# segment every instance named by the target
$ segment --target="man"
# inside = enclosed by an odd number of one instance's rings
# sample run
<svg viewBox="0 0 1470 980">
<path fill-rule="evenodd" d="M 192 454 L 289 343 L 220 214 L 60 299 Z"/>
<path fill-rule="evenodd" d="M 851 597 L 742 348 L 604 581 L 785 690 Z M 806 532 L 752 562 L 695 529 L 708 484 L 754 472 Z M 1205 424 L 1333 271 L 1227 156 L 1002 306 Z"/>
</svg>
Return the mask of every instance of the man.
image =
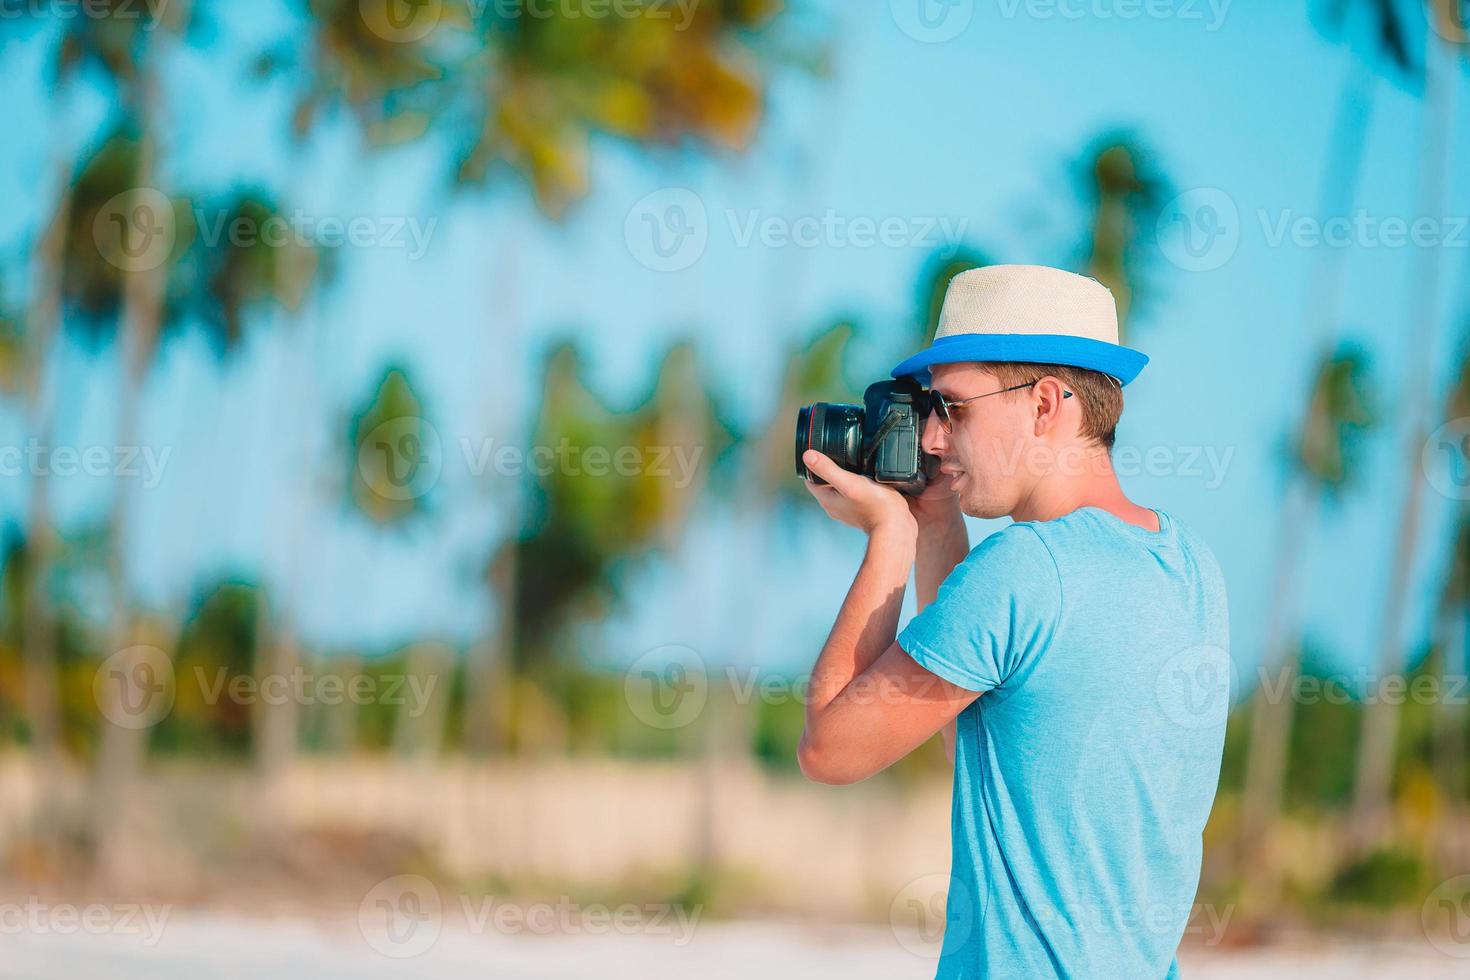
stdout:
<svg viewBox="0 0 1470 980">
<path fill-rule="evenodd" d="M 1228 701 L 1228 631 L 1223 578 L 1208 548 L 1175 518 L 1127 499 L 1109 459 L 1125 386 L 1148 358 L 1119 344 L 1114 299 L 1097 281 L 1047 267 L 997 266 L 964 272 L 950 283 L 933 345 L 894 369 L 928 383 L 936 398 L 923 432 L 923 449 L 940 458 L 942 478 L 912 501 L 809 450 L 803 462 L 829 485 L 808 487 L 829 515 L 867 533 L 866 555 L 813 670 L 799 762 L 811 779 L 839 785 L 870 777 L 953 724 L 952 868 L 939 977 L 1022 977 L 1145 978 L 1177 975 L 1174 954 L 1190 914 L 1201 864 L 1201 835 L 1216 789 Z M 970 551 L 962 515 L 1015 521 Z M 902 598 L 912 569 L 919 613 L 895 640 Z"/>
</svg>

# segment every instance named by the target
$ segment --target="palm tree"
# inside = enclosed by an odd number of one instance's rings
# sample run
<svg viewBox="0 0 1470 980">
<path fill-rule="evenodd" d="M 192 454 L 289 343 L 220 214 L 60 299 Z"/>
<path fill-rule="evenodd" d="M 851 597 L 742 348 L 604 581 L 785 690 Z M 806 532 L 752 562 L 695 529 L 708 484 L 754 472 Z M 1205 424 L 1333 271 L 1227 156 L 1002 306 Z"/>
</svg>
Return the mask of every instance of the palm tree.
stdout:
<svg viewBox="0 0 1470 980">
<path fill-rule="evenodd" d="M 67 235 L 79 231 L 72 222 L 75 149 L 65 141 L 75 81 L 86 73 L 99 79 L 108 90 L 128 100 L 138 78 L 139 54 L 154 26 L 152 10 L 134 12 L 127 0 L 107 0 L 91 6 L 86 16 L 53 16 L 44 0 L 0 21 L 0 32 L 22 30 L 55 21 L 57 41 L 48 58 L 52 87 L 52 144 L 49 154 L 56 196 L 46 227 L 38 238 L 34 263 L 35 277 L 25 322 L 26 342 L 24 374 L 27 398 L 27 430 L 46 446 L 53 437 L 55 399 L 46 382 L 61 321 L 67 251 L 76 247 Z M 53 612 L 49 606 L 49 572 L 55 543 L 50 514 L 49 486 L 43 474 L 32 476 L 26 522 L 27 550 L 24 625 L 22 636 L 31 748 L 42 771 L 52 773 L 60 758 L 60 702 L 57 688 Z"/>
<path fill-rule="evenodd" d="M 528 182 L 540 210 L 559 218 L 589 190 L 590 143 L 597 134 L 613 135 L 645 148 L 694 144 L 729 150 L 743 149 L 762 117 L 763 75 L 788 62 L 816 67 L 821 57 L 811 50 L 776 51 L 768 42 L 777 25 L 780 4 L 760 0 L 742 5 L 701 5 L 683 32 L 671 21 L 652 18 L 617 18 L 594 25 L 584 18 L 532 17 L 491 5 L 467 26 L 476 39 L 472 55 L 455 65 L 439 119 L 449 127 L 449 137 L 461 150 L 454 183 L 461 192 L 485 188 L 495 177 L 519 174 Z M 496 549 L 484 572 L 496 619 L 488 635 L 472 647 L 465 744 L 482 752 L 493 743 L 504 701 L 495 690 L 514 658 L 511 647 L 521 633 L 516 618 L 523 549 L 512 540 Z M 519 488 L 512 486 L 496 496 L 512 528 L 524 523 Z M 510 269 L 518 243 L 508 242 L 495 285 L 515 288 Z M 495 293 L 496 322 L 516 329 L 504 287 Z M 498 350 L 514 349 L 513 335 L 496 345 Z M 504 406 L 493 405 L 490 412 L 503 415 Z"/>
<path fill-rule="evenodd" d="M 563 14 L 528 17 L 523 9 L 487 4 L 470 27 L 477 41 L 471 55 L 454 73 L 443 118 L 453 127 L 450 138 L 463 147 L 456 174 L 460 184 L 483 185 L 500 166 L 525 175 L 542 210 L 558 217 L 588 190 L 589 143 L 594 134 L 610 134 L 641 146 L 698 143 L 726 150 L 744 149 L 753 137 L 763 112 L 763 72 L 772 64 L 795 60 L 766 42 L 783 6 L 773 0 L 699 5 L 687 26 L 668 18 L 626 17 L 598 21 Z"/>
<path fill-rule="evenodd" d="M 1330 393 L 1322 387 L 1334 358 L 1339 356 L 1338 334 L 1344 284 L 1344 249 L 1318 249 L 1306 291 L 1304 319 L 1317 366 L 1315 379 L 1308 388 L 1302 418 L 1296 423 L 1278 527 L 1275 563 L 1268 604 L 1261 671 L 1275 690 L 1288 691 L 1298 671 L 1299 617 L 1297 587 L 1319 501 L 1338 493 L 1333 467 L 1304 454 L 1309 444 L 1330 445 L 1338 433 L 1345 436 L 1350 417 L 1332 418 Z M 1331 36 L 1347 36 L 1347 19 L 1357 12 L 1372 19 L 1374 45 L 1365 56 L 1350 44 L 1343 46 L 1347 63 L 1328 146 L 1319 209 L 1321 215 L 1347 215 L 1356 196 L 1371 120 L 1377 79 L 1371 59 L 1382 58 L 1401 73 L 1413 67 L 1402 26 L 1391 0 L 1336 0 L 1326 7 L 1323 30 Z M 1279 817 L 1283 799 L 1294 704 L 1288 699 L 1269 702 L 1263 685 L 1255 693 L 1239 838 L 1242 855 L 1257 849 Z M 1250 861 L 1255 887 L 1268 901 L 1278 883 L 1277 867 L 1270 854 Z"/>
<path fill-rule="evenodd" d="M 383 535 L 402 530 L 431 511 L 432 492 L 442 460 L 437 433 L 429 420 L 422 400 L 404 368 L 392 364 L 385 369 L 368 400 L 355 410 L 348 426 L 349 450 L 346 486 L 352 511 L 370 522 Z M 423 742 L 413 730 L 406 712 L 399 714 L 399 746 Z M 406 663 L 409 669 L 427 667 L 426 648 L 417 646 Z M 372 571 L 377 580 L 387 563 L 379 560 Z"/>
<path fill-rule="evenodd" d="M 1155 171 L 1150 154 L 1134 135 L 1124 132 L 1100 134 L 1084 154 L 1075 182 L 1089 215 L 1080 271 L 1109 287 L 1115 298 L 1121 335 L 1128 324 L 1139 294 L 1147 294 L 1147 246 L 1156 225 L 1166 183 Z"/>
<path fill-rule="evenodd" d="M 247 330 L 270 308 L 292 313 L 300 307 L 319 278 L 323 264 L 317 248 L 295 239 L 282 244 L 267 241 L 260 233 L 237 237 L 220 231 L 240 227 L 258 232 L 286 219 L 269 190 L 243 187 L 216 201 L 204 211 L 211 217 L 214 239 L 201 233 L 183 259 L 181 304 L 203 328 L 217 359 L 225 362 L 239 350 Z M 252 714 L 252 747 L 258 769 L 267 785 L 285 770 L 295 748 L 296 711 L 293 703 L 271 704 L 260 698 Z M 253 608 L 257 621 L 251 636 L 256 645 L 256 677 L 289 676 L 295 664 L 294 647 L 290 642 L 270 642 L 271 607 L 263 582 Z"/>
<path fill-rule="evenodd" d="M 1460 678 L 1470 675 L 1470 665 L 1467 661 L 1467 633 L 1470 629 L 1470 500 L 1459 499 L 1455 508 L 1436 624 L 1437 640 L 1434 645 L 1440 652 L 1440 668 L 1444 693 L 1435 706 L 1433 750 L 1434 769 L 1442 800 L 1440 812 L 1444 827 L 1434 838 L 1441 843 L 1442 856 L 1447 868 L 1462 860 L 1462 842 L 1456 828 L 1463 824 L 1466 792 L 1466 714 L 1459 699 L 1448 696 Z M 1450 391 L 1444 413 L 1446 419 L 1470 418 L 1470 357 L 1462 358 L 1460 371 Z"/>
<path fill-rule="evenodd" d="M 1250 853 L 1261 847 L 1283 804 L 1294 703 L 1291 689 L 1300 667 L 1297 624 L 1285 622 L 1297 602 L 1295 590 L 1306 535 L 1322 502 L 1336 502 L 1355 479 L 1363 434 L 1374 421 L 1367 377 L 1367 356 L 1355 347 L 1343 347 L 1319 364 L 1302 430 L 1294 437 L 1286 458 L 1288 490 L 1267 624 L 1267 636 L 1282 646 L 1267 648 L 1268 663 L 1276 676 L 1264 677 L 1254 696 L 1250 745 L 1241 818 L 1241 854 Z M 1273 900 L 1280 864 L 1270 852 L 1244 863 L 1258 901 Z"/>
<path fill-rule="evenodd" d="M 1379 640 L 1377 666 L 1379 678 L 1387 677 L 1404 663 L 1403 638 L 1423 500 L 1423 483 L 1420 473 L 1421 448 L 1432 429 L 1434 337 L 1440 322 L 1439 297 L 1443 261 L 1442 248 L 1420 249 L 1410 303 L 1411 363 L 1408 385 L 1409 448 L 1394 557 L 1390 571 Z M 1455 88 L 1458 81 L 1456 60 L 1466 51 L 1463 39 L 1452 44 L 1448 39 L 1459 37 L 1458 7 L 1447 0 L 1428 0 L 1426 22 L 1424 131 L 1420 146 L 1419 215 L 1445 215 Z M 1350 846 L 1361 852 L 1379 840 L 1388 820 L 1399 713 L 1389 699 L 1375 698 L 1365 707 L 1350 822 Z"/>
</svg>

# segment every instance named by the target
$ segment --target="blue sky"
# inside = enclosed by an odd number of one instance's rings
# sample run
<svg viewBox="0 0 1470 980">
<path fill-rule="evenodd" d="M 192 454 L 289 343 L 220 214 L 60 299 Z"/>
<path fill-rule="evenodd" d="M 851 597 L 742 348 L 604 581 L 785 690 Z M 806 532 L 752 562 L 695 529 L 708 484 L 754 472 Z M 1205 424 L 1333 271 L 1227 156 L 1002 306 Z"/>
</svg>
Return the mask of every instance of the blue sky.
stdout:
<svg viewBox="0 0 1470 980">
<path fill-rule="evenodd" d="M 744 156 L 645 155 L 609 140 L 594 146 L 592 194 L 560 225 L 538 216 L 516 183 L 473 198 L 450 197 L 434 146 L 367 155 L 344 125 L 295 150 L 285 140 L 285 92 L 241 80 L 252 48 L 278 27 L 269 3 L 231 12 L 211 52 L 180 56 L 169 73 L 169 190 L 265 183 L 312 215 L 414 219 L 433 230 L 423 258 L 392 247 L 344 248 L 341 279 L 298 315 L 265 318 L 236 359 L 219 366 L 188 336 L 166 349 L 148 385 L 143 441 L 172 449 L 159 487 L 137 493 L 130 577 L 149 605 L 176 609 L 208 575 L 265 570 L 316 647 L 385 646 L 420 635 L 470 639 L 487 615 L 475 572 L 515 511 L 510 488 L 467 471 L 460 440 L 522 441 L 542 354 L 551 341 L 572 336 L 587 351 L 592 382 L 617 404 L 636 400 L 669 343 L 693 335 L 717 387 L 747 424 L 764 424 L 787 345 L 853 310 L 869 330 L 860 352 L 876 377 L 911 318 L 915 279 L 932 250 L 927 242 L 884 247 L 741 244 L 749 221 L 901 219 L 914 236 L 925 221 L 947 222 L 997 261 L 1066 263 L 1082 228 L 1068 170 L 1097 133 L 1124 127 L 1150 147 L 1175 190 L 1223 196 L 1238 210 L 1239 247 L 1220 267 L 1194 272 L 1156 258 L 1150 303 L 1129 329 L 1152 363 L 1130 390 L 1120 444 L 1229 460 L 1218 486 L 1208 473 L 1125 476 L 1130 493 L 1194 526 L 1216 550 L 1230 586 L 1234 656 L 1246 665 L 1258 659 L 1281 490 L 1279 448 L 1307 379 L 1306 278 L 1323 247 L 1272 243 L 1268 230 L 1285 217 L 1315 219 L 1328 134 L 1352 51 L 1321 36 L 1301 4 L 1206 5 L 1185 0 L 1156 7 L 1172 16 L 1125 18 L 1128 4 L 1088 0 L 1082 18 L 1047 14 L 1050 6 L 981 0 L 956 38 L 927 44 L 903 32 L 894 5 L 816 4 L 831 33 L 832 77 L 779 76 L 758 142 Z M 856 536 L 813 520 L 783 526 L 774 542 L 713 507 L 695 522 L 679 555 L 635 574 L 630 609 L 585 637 L 590 658 L 617 663 L 667 643 L 687 643 L 707 657 L 798 671 L 812 658 L 861 553 Z M 1310 534 L 1304 613 L 1308 632 L 1346 666 L 1372 658 L 1405 467 L 1404 403 L 1410 276 L 1420 250 L 1359 243 L 1346 250 L 1345 334 L 1369 349 L 1387 424 L 1368 442 L 1364 480 Z M 407 365 L 422 386 L 446 452 L 431 519 L 404 535 L 381 535 L 340 508 L 344 420 L 389 361 Z M 9 130 L 0 181 L 0 244 L 25 246 L 51 197 L 46 160 L 51 137 L 39 39 L 3 51 Z M 1382 73 L 1357 205 L 1374 218 L 1414 218 L 1422 99 Z M 688 269 L 647 269 L 625 229 L 640 200 L 673 187 L 692 191 L 706 212 L 707 247 Z M 109 359 L 73 349 L 57 368 L 65 443 L 109 444 L 116 377 Z M 1435 361 L 1441 384 L 1453 369 L 1469 300 L 1464 241 L 1448 247 Z M 1422 635 L 1450 502 L 1429 491 L 1413 622 Z M 62 519 L 77 527 L 107 504 L 106 479 L 55 480 Z M 0 506 L 19 514 L 26 481 L 0 481 Z M 1447 217 L 1470 215 L 1470 188 L 1454 186 Z M 1465 160 L 1465 99 L 1459 99 L 1453 161 Z M 6 412 L 0 441 L 24 443 L 24 421 Z M 75 106 L 72 132 L 102 108 L 86 97 Z"/>
</svg>

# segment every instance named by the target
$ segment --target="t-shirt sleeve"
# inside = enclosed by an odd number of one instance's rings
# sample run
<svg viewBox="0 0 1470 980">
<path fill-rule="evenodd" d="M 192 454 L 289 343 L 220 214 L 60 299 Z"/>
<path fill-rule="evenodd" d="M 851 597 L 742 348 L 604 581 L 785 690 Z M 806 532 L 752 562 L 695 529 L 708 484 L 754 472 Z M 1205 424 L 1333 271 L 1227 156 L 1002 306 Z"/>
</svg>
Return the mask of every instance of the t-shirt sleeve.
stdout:
<svg viewBox="0 0 1470 980">
<path fill-rule="evenodd" d="M 973 549 L 941 584 L 936 600 L 915 617 L 896 639 L 899 645 L 916 663 L 947 681 L 967 690 L 985 692 L 1003 686 L 1018 670 L 1045 649 L 1060 617 L 1062 599 L 1060 578 L 1052 555 L 1034 528 L 1026 524 L 1014 524 L 990 536 Z"/>
</svg>

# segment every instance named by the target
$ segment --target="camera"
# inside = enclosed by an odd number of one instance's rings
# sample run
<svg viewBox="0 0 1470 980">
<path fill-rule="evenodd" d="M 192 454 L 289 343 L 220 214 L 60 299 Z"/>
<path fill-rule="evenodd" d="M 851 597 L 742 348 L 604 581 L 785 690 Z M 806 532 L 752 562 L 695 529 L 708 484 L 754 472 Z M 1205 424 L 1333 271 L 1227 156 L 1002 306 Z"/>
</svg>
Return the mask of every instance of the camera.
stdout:
<svg viewBox="0 0 1470 980">
<path fill-rule="evenodd" d="M 801 457 L 810 448 L 827 455 L 843 469 L 866 476 L 909 496 L 918 496 L 938 472 L 938 458 L 923 452 L 919 441 L 930 410 L 930 393 L 910 378 L 876 382 L 866 388 L 863 405 L 818 402 L 799 410 L 795 438 L 796 475 L 818 485 L 825 482 L 808 471 Z"/>
</svg>

